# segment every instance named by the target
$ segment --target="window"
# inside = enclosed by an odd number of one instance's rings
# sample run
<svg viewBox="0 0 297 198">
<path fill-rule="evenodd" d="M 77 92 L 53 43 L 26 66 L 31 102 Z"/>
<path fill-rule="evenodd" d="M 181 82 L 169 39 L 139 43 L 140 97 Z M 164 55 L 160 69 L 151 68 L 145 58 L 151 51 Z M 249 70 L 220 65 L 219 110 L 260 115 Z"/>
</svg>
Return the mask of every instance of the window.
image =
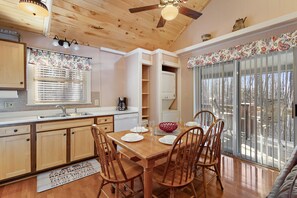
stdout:
<svg viewBox="0 0 297 198">
<path fill-rule="evenodd" d="M 86 104 L 91 103 L 91 92 L 90 88 L 91 80 L 91 72 L 88 58 L 81 57 L 34 49 L 29 50 L 28 69 L 28 104 L 31 105 L 60 104 Z"/>
</svg>

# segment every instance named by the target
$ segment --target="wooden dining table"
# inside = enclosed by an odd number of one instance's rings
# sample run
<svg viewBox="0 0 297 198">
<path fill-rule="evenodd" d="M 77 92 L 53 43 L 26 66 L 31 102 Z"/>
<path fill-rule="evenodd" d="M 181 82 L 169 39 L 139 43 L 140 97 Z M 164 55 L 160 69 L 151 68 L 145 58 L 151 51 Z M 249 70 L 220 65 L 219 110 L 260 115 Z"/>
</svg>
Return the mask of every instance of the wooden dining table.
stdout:
<svg viewBox="0 0 297 198">
<path fill-rule="evenodd" d="M 144 139 L 138 142 L 126 142 L 120 139 L 121 137 L 128 133 L 132 132 L 128 130 L 126 131 L 112 133 L 108 133 L 107 136 L 116 144 L 126 149 L 142 160 L 142 164 L 144 171 L 144 198 L 152 198 L 153 182 L 153 170 L 155 166 L 157 161 L 163 158 L 167 157 L 168 154 L 171 148 L 171 145 L 164 144 L 159 142 L 159 140 L 162 136 L 153 135 L 149 132 L 143 133 Z M 186 127 L 180 131 L 186 130 Z"/>
</svg>

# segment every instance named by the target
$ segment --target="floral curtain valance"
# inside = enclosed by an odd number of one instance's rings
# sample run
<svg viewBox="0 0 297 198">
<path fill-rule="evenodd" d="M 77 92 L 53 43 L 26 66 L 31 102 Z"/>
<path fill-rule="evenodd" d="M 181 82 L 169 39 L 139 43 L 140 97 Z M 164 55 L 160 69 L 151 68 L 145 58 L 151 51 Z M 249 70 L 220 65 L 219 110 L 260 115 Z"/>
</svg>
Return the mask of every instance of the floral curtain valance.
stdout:
<svg viewBox="0 0 297 198">
<path fill-rule="evenodd" d="M 91 70 L 90 59 L 90 58 L 72 55 L 55 52 L 45 50 L 29 48 L 29 52 L 28 63 L 34 65 L 44 65 L 48 66 L 66 68 L 71 69 L 75 69 L 89 71 Z"/>
<path fill-rule="evenodd" d="M 297 29 L 296 31 L 280 35 L 279 37 L 275 36 L 269 38 L 248 43 L 249 44 L 235 46 L 228 49 L 219 50 L 219 51 L 198 56 L 189 58 L 187 67 L 190 68 L 201 66 L 209 65 L 221 62 L 225 62 L 235 60 L 237 60 L 261 54 L 265 54 L 277 51 L 284 51 L 296 46 L 297 46 Z"/>
</svg>

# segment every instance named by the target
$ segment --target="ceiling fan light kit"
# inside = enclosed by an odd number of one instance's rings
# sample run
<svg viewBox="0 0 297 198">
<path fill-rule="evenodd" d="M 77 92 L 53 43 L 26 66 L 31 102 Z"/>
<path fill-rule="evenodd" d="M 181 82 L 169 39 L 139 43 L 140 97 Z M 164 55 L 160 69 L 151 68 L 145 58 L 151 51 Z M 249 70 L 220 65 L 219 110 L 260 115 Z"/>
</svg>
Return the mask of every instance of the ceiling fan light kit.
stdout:
<svg viewBox="0 0 297 198">
<path fill-rule="evenodd" d="M 187 3 L 187 0 L 160 0 L 160 3 L 158 4 L 151 5 L 147 6 L 132 8 L 129 9 L 130 13 L 134 13 L 151 10 L 155 9 L 162 8 L 161 12 L 161 16 L 159 21 L 157 25 L 157 29 L 158 28 L 164 27 L 165 23 L 176 18 L 178 14 L 180 14 L 184 15 L 193 19 L 195 19 L 199 18 L 202 14 L 202 13 L 196 11 L 188 8 L 181 5 Z"/>
<path fill-rule="evenodd" d="M 178 14 L 178 8 L 175 6 L 171 4 L 166 5 L 163 9 L 162 8 L 161 14 L 164 19 L 168 21 L 170 21 L 176 18 Z"/>
<path fill-rule="evenodd" d="M 58 39 L 60 38 L 56 35 L 53 39 L 52 45 L 55 46 L 61 46 L 65 48 L 66 49 L 70 48 L 72 44 L 74 50 L 77 50 L 75 51 L 79 50 L 79 45 L 78 43 L 74 38 L 71 42 L 69 41 L 65 38 L 64 40 L 60 39 Z"/>
<path fill-rule="evenodd" d="M 35 16 L 45 17 L 49 16 L 49 14 L 47 6 L 39 0 L 20 0 L 18 5 L 19 9 L 20 9 L 26 12 Z"/>
</svg>

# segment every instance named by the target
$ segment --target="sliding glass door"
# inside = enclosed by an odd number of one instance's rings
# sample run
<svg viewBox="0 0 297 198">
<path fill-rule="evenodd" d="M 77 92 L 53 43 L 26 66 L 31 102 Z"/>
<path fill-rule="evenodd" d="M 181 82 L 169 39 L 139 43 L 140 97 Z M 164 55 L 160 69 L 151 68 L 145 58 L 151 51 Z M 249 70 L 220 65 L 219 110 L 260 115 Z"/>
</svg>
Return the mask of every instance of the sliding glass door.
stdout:
<svg viewBox="0 0 297 198">
<path fill-rule="evenodd" d="M 293 55 L 292 51 L 286 51 L 250 58 L 239 62 L 240 117 L 241 121 L 239 124 L 240 133 L 239 140 L 239 153 L 241 157 L 250 160 L 273 167 L 281 168 L 294 147 L 294 120 L 292 114 L 292 108 L 294 100 L 293 69 Z"/>
<path fill-rule="evenodd" d="M 223 147 L 225 152 L 233 153 L 233 134 L 234 130 L 233 129 L 234 110 L 233 105 L 235 101 L 235 96 L 234 91 L 235 87 L 234 72 L 234 62 L 218 64 L 207 66 L 200 68 L 196 69 L 196 88 L 197 90 L 196 95 L 196 99 L 195 112 L 202 110 L 208 110 L 214 113 L 218 117 L 224 119 L 225 123 L 224 131 L 223 136 Z"/>
<path fill-rule="evenodd" d="M 243 60 L 200 67 L 195 69 L 195 112 L 203 109 L 207 109 L 213 112 L 220 118 L 224 119 L 225 126 L 222 138 L 222 151 L 265 165 L 278 168 L 282 168 L 283 164 L 290 155 L 296 143 L 295 139 L 293 110 L 294 98 L 294 67 L 293 50 L 289 51 L 273 53 L 273 54 L 258 56 Z"/>
</svg>

